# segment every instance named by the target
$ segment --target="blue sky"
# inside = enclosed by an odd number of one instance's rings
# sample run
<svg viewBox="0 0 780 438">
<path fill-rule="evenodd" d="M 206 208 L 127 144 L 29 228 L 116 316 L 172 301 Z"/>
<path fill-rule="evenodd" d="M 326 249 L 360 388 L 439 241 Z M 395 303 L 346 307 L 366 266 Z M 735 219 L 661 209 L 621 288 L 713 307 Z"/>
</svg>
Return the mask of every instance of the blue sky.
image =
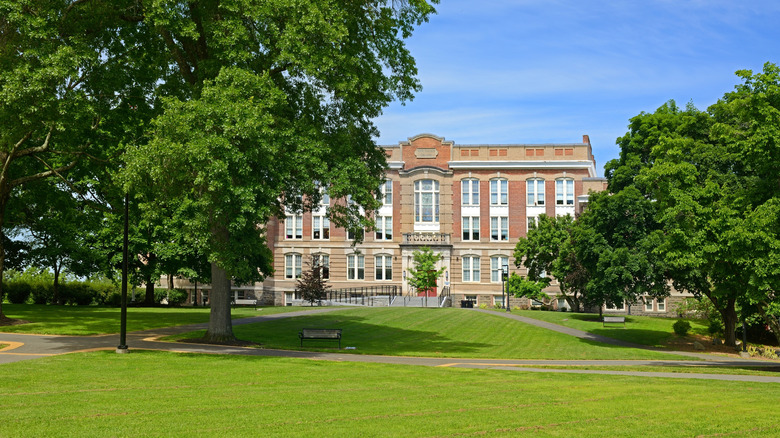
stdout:
<svg viewBox="0 0 780 438">
<path fill-rule="evenodd" d="M 583 134 L 589 134 L 601 175 L 605 162 L 619 155 L 615 140 L 626 133 L 628 120 L 641 112 L 652 112 L 670 98 L 683 105 L 690 101 L 703 110 L 740 82 L 733 72 L 744 68 L 759 72 L 765 62 L 780 63 L 780 2 L 759 0 L 675 0 L 615 1 L 567 0 L 504 1 L 442 0 L 434 17 L 416 31 L 407 44 L 418 64 L 423 90 L 406 106 L 394 103 L 375 121 L 381 132 L 378 144 L 393 144 L 423 132 L 436 134 L 459 144 L 580 142 Z"/>
</svg>

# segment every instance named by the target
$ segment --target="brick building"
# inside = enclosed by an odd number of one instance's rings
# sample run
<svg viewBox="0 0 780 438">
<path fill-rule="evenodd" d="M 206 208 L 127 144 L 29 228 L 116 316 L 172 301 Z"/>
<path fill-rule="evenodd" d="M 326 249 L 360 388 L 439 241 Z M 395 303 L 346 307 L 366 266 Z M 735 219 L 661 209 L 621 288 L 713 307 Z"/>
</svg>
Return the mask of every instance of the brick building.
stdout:
<svg viewBox="0 0 780 438">
<path fill-rule="evenodd" d="M 539 215 L 574 215 L 584 207 L 589 192 L 605 190 L 606 180 L 596 176 L 596 166 L 588 136 L 584 135 L 581 143 L 558 144 L 461 145 L 430 134 L 420 134 L 396 145 L 384 146 L 388 159 L 387 179 L 381 188 L 383 204 L 376 214 L 377 231 L 367 231 L 363 242 L 353 247 L 347 231 L 331 226 L 325 214 L 328 205 L 337 201 L 326 197 L 319 209 L 301 214 L 290 214 L 267 224 L 269 244 L 274 255 L 275 276 L 264 281 L 264 300 L 270 304 L 269 291 L 276 306 L 296 301 L 294 290 L 297 277 L 311 257 L 327 268 L 328 280 L 333 289 L 395 285 L 406 294 L 411 293 L 406 280 L 415 250 L 427 246 L 444 257 L 440 264 L 446 269 L 435 293 L 448 290 L 454 302 L 467 298 L 490 305 L 502 303 L 500 268 L 506 263 L 515 272 L 513 250 L 518 238 L 526 235 L 529 223 L 536 221 Z M 549 290 L 554 295 L 558 289 L 555 283 Z"/>
</svg>

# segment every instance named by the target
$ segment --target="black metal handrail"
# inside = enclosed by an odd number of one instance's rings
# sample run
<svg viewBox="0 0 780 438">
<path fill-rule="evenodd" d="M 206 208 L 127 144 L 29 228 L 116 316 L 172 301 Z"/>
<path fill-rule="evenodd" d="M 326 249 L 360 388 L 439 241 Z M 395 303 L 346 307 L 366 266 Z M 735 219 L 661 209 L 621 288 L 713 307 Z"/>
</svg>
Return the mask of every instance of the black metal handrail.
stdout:
<svg viewBox="0 0 780 438">
<path fill-rule="evenodd" d="M 439 296 L 439 302 L 437 306 L 442 307 L 443 302 L 449 297 L 450 297 L 450 288 L 449 286 L 445 286 L 442 290 L 440 295 Z"/>
<path fill-rule="evenodd" d="M 400 287 L 396 285 L 384 285 L 382 286 L 373 286 L 354 288 L 349 288 L 329 290 L 326 295 L 326 300 L 349 304 L 356 304 L 372 306 L 376 305 L 380 299 L 383 303 L 386 299 L 388 307 L 396 297 L 400 296 Z"/>
</svg>

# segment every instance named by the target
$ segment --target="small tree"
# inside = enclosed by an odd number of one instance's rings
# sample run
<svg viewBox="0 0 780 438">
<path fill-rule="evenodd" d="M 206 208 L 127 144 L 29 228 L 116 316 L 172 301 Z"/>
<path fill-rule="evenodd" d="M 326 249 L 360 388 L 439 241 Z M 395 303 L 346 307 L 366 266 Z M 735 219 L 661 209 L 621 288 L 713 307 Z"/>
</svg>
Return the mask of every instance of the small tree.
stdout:
<svg viewBox="0 0 780 438">
<path fill-rule="evenodd" d="M 437 270 L 435 264 L 444 258 L 440 254 L 434 253 L 429 247 L 424 247 L 413 252 L 414 267 L 410 271 L 409 285 L 414 288 L 417 292 L 425 291 L 427 296 L 427 291 L 437 286 L 437 282 L 446 269 L 443 267 Z"/>
<path fill-rule="evenodd" d="M 327 284 L 322 274 L 324 267 L 320 263 L 315 263 L 312 257 L 306 264 L 308 269 L 302 273 L 301 277 L 297 280 L 296 291 L 301 293 L 303 300 L 308 301 L 312 307 L 315 302 L 319 303 L 326 297 L 326 292 L 331 286 Z"/>
</svg>

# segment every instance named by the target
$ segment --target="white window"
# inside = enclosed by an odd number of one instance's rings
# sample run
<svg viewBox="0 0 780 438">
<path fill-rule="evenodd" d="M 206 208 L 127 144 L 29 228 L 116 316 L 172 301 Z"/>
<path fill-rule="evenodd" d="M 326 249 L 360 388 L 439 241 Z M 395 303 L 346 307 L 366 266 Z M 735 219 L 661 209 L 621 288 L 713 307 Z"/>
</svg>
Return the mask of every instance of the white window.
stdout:
<svg viewBox="0 0 780 438">
<path fill-rule="evenodd" d="M 527 182 L 527 205 L 532 206 L 541 206 L 545 205 L 545 181 L 542 179 L 528 179 Z"/>
<path fill-rule="evenodd" d="M 351 230 L 347 230 L 347 240 L 356 240 L 357 237 L 363 238 L 364 234 L 364 230 L 363 229 L 359 229 L 355 231 Z"/>
<path fill-rule="evenodd" d="M 492 256 L 491 259 L 491 282 L 497 283 L 502 281 L 501 276 L 503 270 L 503 266 L 506 265 L 508 266 L 508 257 L 500 256 Z"/>
<path fill-rule="evenodd" d="M 323 215 L 316 215 L 312 217 L 312 238 L 316 240 L 325 240 L 329 239 L 330 225 L 329 218 Z"/>
<path fill-rule="evenodd" d="M 286 232 L 286 239 L 302 239 L 302 215 L 287 215 L 285 220 Z"/>
<path fill-rule="evenodd" d="M 539 220 L 538 216 L 530 216 L 528 217 L 527 218 L 527 231 L 534 229 L 538 226 Z"/>
<path fill-rule="evenodd" d="M 463 179 L 462 182 L 462 206 L 479 206 L 479 180 L 475 179 Z"/>
<path fill-rule="evenodd" d="M 645 311 L 649 311 L 649 312 L 653 311 L 653 299 L 650 297 L 644 297 L 644 307 Z"/>
<path fill-rule="evenodd" d="M 462 260 L 463 282 L 480 282 L 480 257 L 476 256 L 464 256 Z"/>
<path fill-rule="evenodd" d="M 301 254 L 290 253 L 285 255 L 285 278 L 290 279 L 300 278 L 302 270 L 302 258 Z"/>
<path fill-rule="evenodd" d="M 321 196 L 320 205 L 327 206 L 331 205 L 330 204 L 330 197 L 328 193 L 326 188 L 321 187 L 320 190 Z"/>
<path fill-rule="evenodd" d="M 375 280 L 392 280 L 392 256 L 388 255 L 379 255 L 375 257 Z"/>
<path fill-rule="evenodd" d="M 415 223 L 439 223 L 439 182 L 432 180 L 419 180 L 414 182 L 415 200 Z"/>
<path fill-rule="evenodd" d="M 475 217 L 466 217 L 462 218 L 462 231 L 464 241 L 479 241 L 480 237 L 480 233 L 479 216 Z"/>
<path fill-rule="evenodd" d="M 364 274 L 365 260 L 363 255 L 352 254 L 347 256 L 347 280 L 364 280 Z"/>
<path fill-rule="evenodd" d="M 383 205 L 392 205 L 393 194 L 392 191 L 392 180 L 386 180 L 382 185 L 381 183 L 379 190 L 380 196 L 379 198 Z"/>
<path fill-rule="evenodd" d="M 508 181 L 504 179 L 495 179 L 490 181 L 490 193 L 491 205 L 508 205 Z"/>
<path fill-rule="evenodd" d="M 375 240 L 393 240 L 392 223 L 392 216 L 377 216 L 376 221 L 376 229 Z"/>
<path fill-rule="evenodd" d="M 321 268 L 321 278 L 326 280 L 329 279 L 329 255 L 325 254 L 316 254 L 312 256 L 312 260 L 313 268 L 318 269 L 316 268 Z"/>
<path fill-rule="evenodd" d="M 612 307 L 609 305 L 605 305 L 605 310 L 608 311 L 624 311 L 625 309 L 625 302 L 621 302 L 619 306 Z"/>
<path fill-rule="evenodd" d="M 574 183 L 573 179 L 557 179 L 556 182 L 556 205 L 574 206 Z"/>
<path fill-rule="evenodd" d="M 666 310 L 666 300 L 665 298 L 663 299 L 658 299 L 657 302 L 657 311 L 660 312 L 665 312 Z"/>
<path fill-rule="evenodd" d="M 504 298 L 506 298 L 502 295 L 496 295 L 498 296 L 493 296 L 494 304 L 494 306 L 503 307 L 504 307 Z"/>
<path fill-rule="evenodd" d="M 491 222 L 491 241 L 508 241 L 508 217 L 499 217 L 495 216 L 490 218 Z"/>
</svg>

